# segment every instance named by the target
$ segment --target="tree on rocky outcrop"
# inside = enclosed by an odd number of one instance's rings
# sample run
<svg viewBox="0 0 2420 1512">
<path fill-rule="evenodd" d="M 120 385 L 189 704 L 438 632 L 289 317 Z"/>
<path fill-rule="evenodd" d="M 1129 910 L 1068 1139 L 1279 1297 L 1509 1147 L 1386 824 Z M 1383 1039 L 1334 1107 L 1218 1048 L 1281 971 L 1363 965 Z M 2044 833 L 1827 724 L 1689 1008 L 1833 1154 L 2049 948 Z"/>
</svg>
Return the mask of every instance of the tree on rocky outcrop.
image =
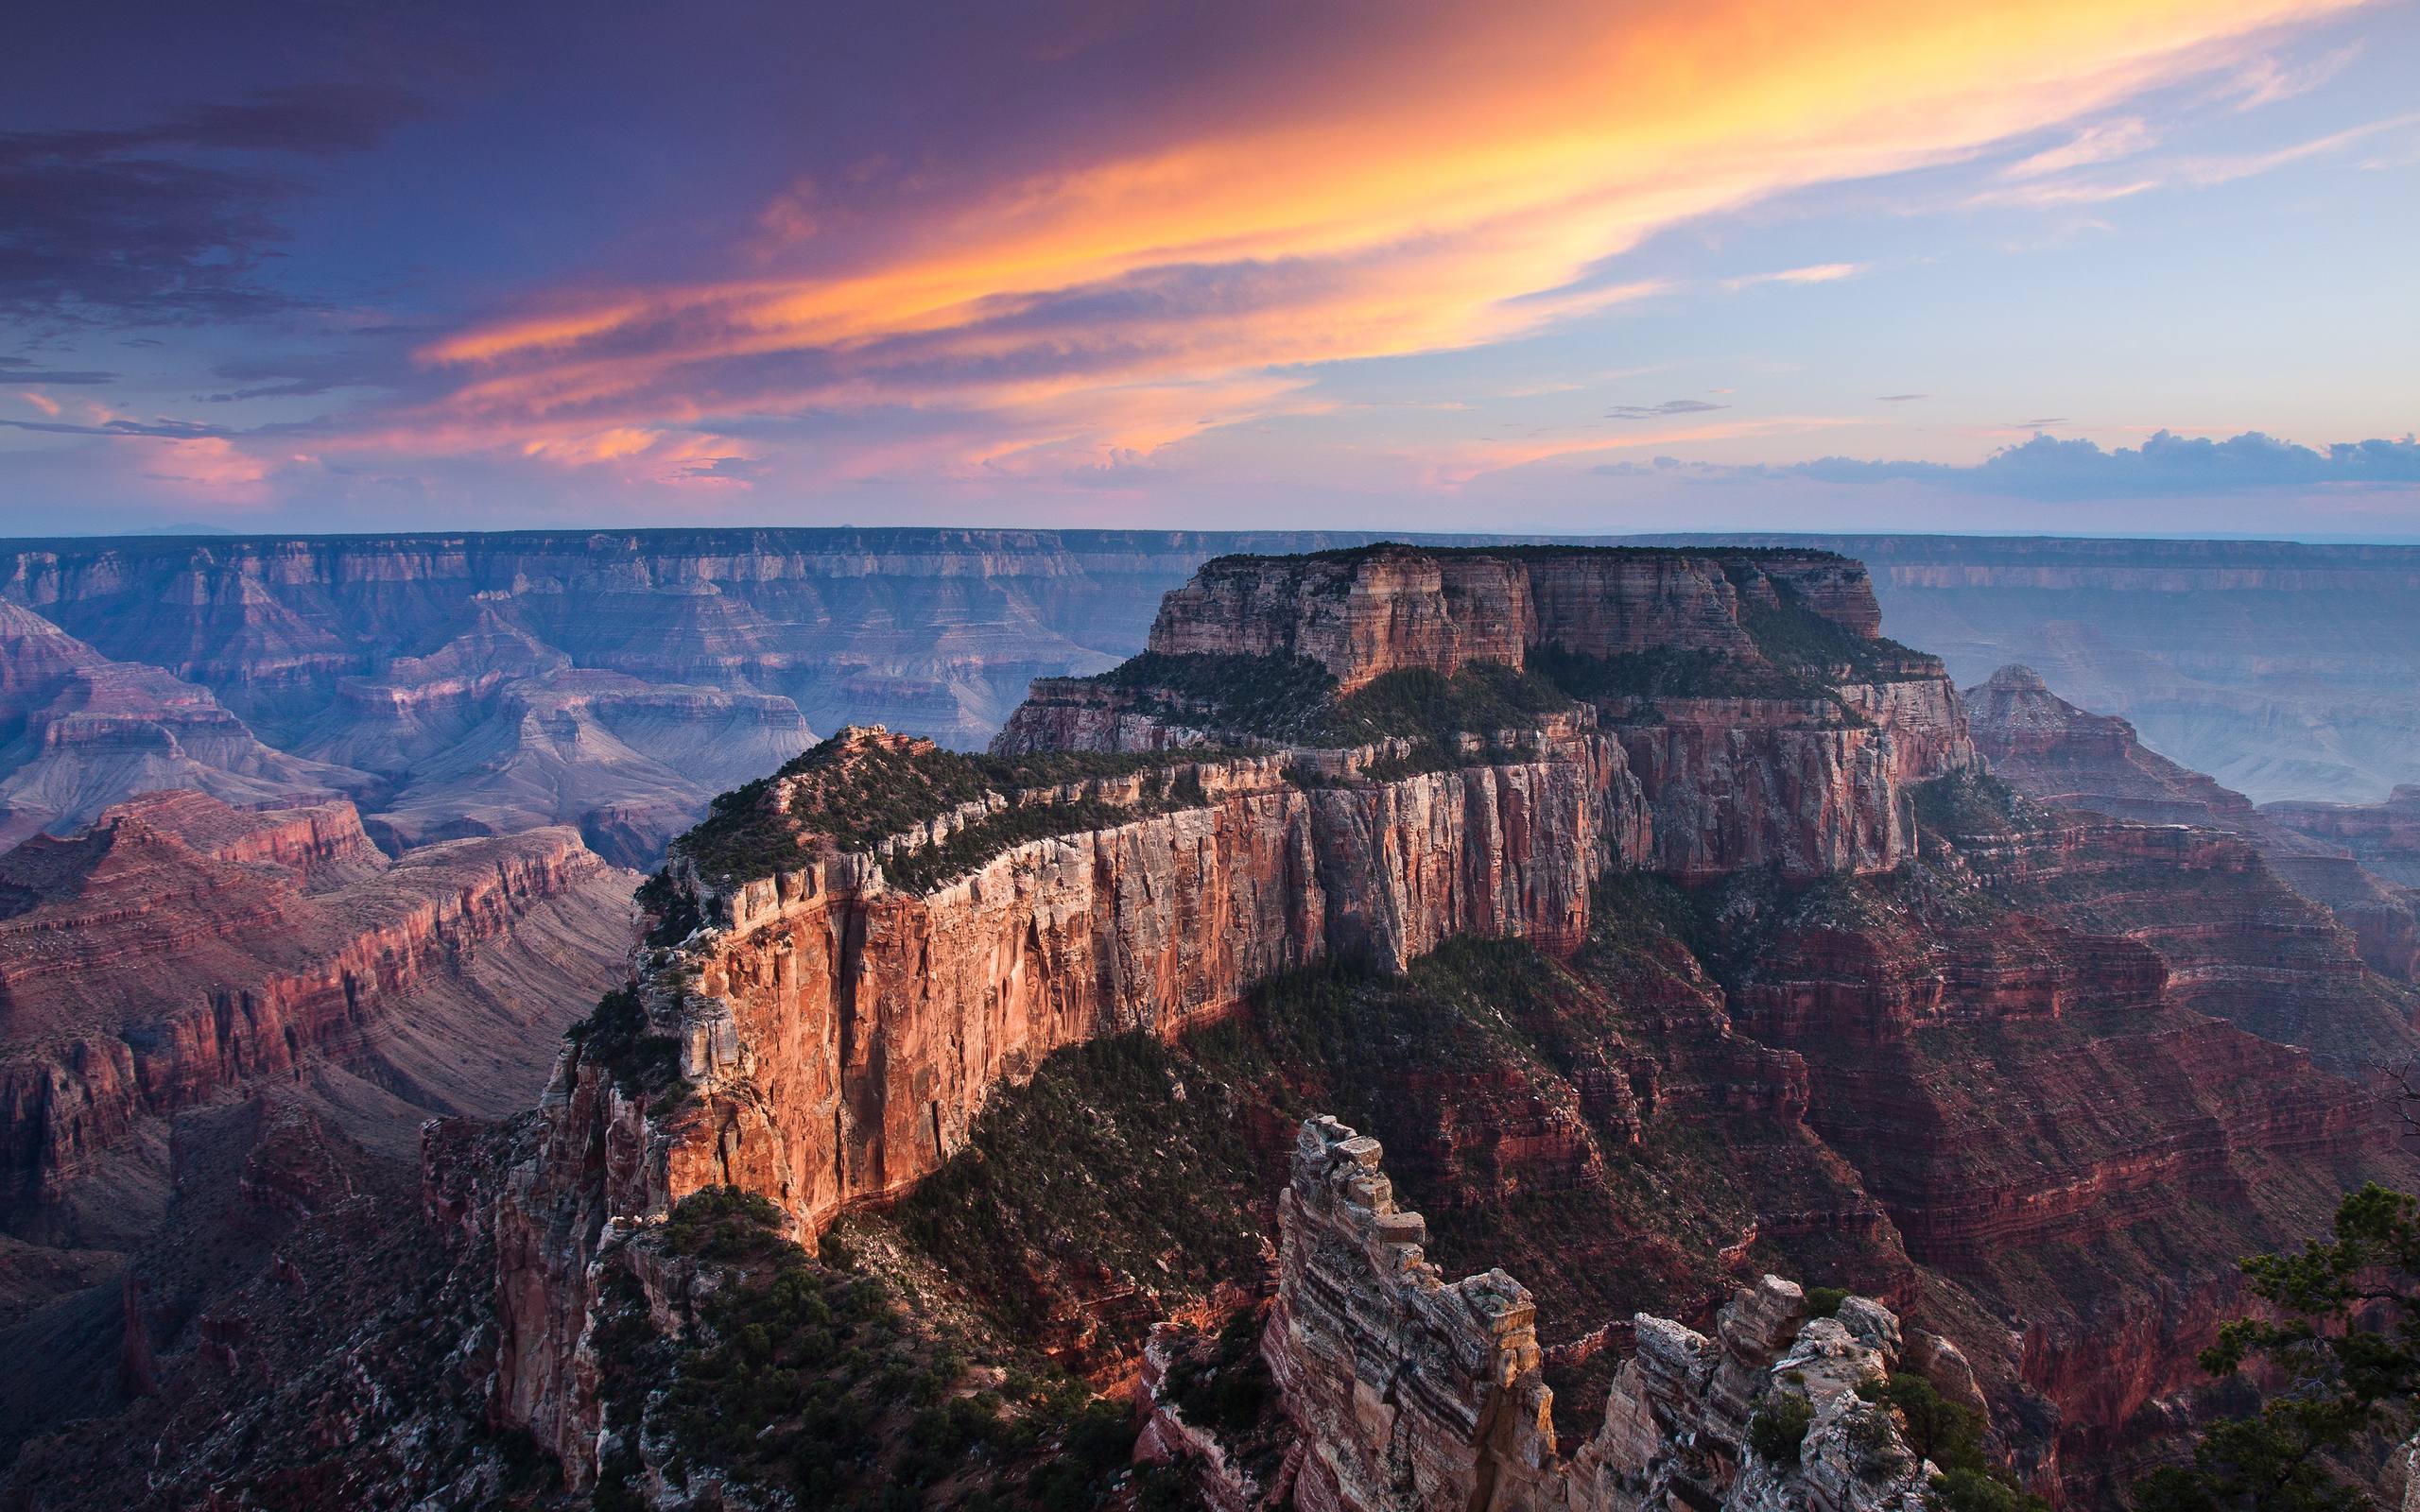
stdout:
<svg viewBox="0 0 2420 1512">
<path fill-rule="evenodd" d="M 2256 1364 L 2281 1383 L 2256 1416 L 2215 1424 L 2201 1435 L 2191 1466 L 2164 1469 L 2136 1483 L 2135 1512 L 2345 1512 L 2373 1505 L 2372 1496 L 2344 1472 L 2347 1458 L 2411 1435 L 2420 1389 L 2420 1198 L 2371 1183 L 2344 1196 L 2334 1220 L 2332 1238 L 2308 1244 L 2300 1252 L 2255 1256 L 2242 1263 L 2252 1292 L 2268 1305 L 2266 1315 L 2232 1321 L 2200 1359 L 2213 1375 L 2229 1376 Z"/>
</svg>

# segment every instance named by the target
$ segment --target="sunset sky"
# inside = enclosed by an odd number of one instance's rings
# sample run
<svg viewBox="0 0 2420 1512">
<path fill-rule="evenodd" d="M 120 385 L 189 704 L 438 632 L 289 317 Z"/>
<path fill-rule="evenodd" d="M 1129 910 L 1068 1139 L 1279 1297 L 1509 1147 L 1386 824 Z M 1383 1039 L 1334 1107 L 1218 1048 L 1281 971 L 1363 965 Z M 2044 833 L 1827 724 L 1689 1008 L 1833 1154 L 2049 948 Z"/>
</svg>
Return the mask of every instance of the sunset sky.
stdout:
<svg viewBox="0 0 2420 1512">
<path fill-rule="evenodd" d="M 49 535 L 185 523 L 281 531 L 728 523 L 1247 526 L 1614 532 L 1698 528 L 2017 530 L 2420 539 L 2420 7 L 2286 0 L 1550 4 L 1280 3 L 814 6 L 103 4 L 20 15 L 0 62 L 0 531 Z"/>
</svg>

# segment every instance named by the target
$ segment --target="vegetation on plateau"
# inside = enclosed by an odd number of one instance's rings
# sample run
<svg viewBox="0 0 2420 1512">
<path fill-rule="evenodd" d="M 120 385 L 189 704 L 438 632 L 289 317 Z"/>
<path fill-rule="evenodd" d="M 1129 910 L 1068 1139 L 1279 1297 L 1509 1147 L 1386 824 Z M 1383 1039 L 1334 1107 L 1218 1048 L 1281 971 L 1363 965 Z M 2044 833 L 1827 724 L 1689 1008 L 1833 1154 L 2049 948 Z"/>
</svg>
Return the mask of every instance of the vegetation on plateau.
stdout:
<svg viewBox="0 0 2420 1512">
<path fill-rule="evenodd" d="M 894 859 L 887 868 L 894 884 L 920 889 L 962 873 L 1020 840 L 1070 833 L 1201 801 L 1191 766 L 1233 753 L 1218 749 L 1128 754 L 1062 751 L 1002 755 L 954 751 L 921 742 L 853 741 L 837 734 L 793 759 L 775 773 L 717 797 L 706 818 L 673 843 L 710 880 L 743 881 L 801 865 L 819 841 L 841 851 L 862 851 L 969 803 L 1142 773 L 1157 774 L 1157 782 L 1145 781 L 1142 805 L 1125 809 L 1084 799 L 1011 805 L 925 853 Z M 775 783 L 793 779 L 787 812 L 771 809 Z M 661 902 L 672 902 L 668 878 Z"/>
<path fill-rule="evenodd" d="M 717 1273 L 692 1328 L 674 1335 L 658 1332 L 628 1269 L 615 1272 L 596 1343 L 607 1439 L 595 1504 L 605 1512 L 636 1506 L 642 1439 L 665 1480 L 679 1489 L 703 1471 L 788 1497 L 793 1505 L 892 1511 L 940 1504 L 995 1512 L 1082 1512 L 1104 1505 L 1134 1474 L 1130 1463 L 1137 1424 L 1124 1401 L 1104 1399 L 1043 1359 L 953 1327 L 833 1240 L 815 1257 L 780 1236 L 780 1214 L 762 1196 L 726 1188 L 692 1194 L 645 1244 Z"/>
</svg>

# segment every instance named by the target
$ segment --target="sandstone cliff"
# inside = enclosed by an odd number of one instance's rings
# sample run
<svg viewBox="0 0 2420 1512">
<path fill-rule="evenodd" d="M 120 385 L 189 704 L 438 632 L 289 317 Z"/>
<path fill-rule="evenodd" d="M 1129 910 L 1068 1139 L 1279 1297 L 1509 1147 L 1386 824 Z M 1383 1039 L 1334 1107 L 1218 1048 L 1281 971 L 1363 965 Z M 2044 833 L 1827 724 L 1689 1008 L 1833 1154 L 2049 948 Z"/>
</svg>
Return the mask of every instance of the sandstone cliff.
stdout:
<svg viewBox="0 0 2420 1512">
<path fill-rule="evenodd" d="M 1856 565 L 1826 558 L 1714 559 L 1616 553 L 1437 554 L 1391 548 L 1310 560 L 1315 574 L 1340 574 L 1355 628 L 1335 639 L 1328 694 L 1342 719 L 1392 674 L 1443 679 L 1446 719 L 1464 677 L 1517 675 L 1518 665 L 1465 649 L 1492 593 L 1526 593 L 1518 636 L 1487 644 L 1519 662 L 1534 644 L 1609 668 L 1642 649 L 1737 659 L 1738 677 L 1790 683 L 1795 698 L 1569 696 L 1547 688 L 1525 727 L 1389 737 L 1351 749 L 1282 745 L 1233 728 L 1258 754 L 1195 761 L 1179 752 L 1109 760 L 1114 776 L 999 792 L 941 752 L 876 731 L 849 731 L 729 805 L 676 855 L 662 905 L 688 936 L 649 958 L 630 1031 L 568 1054 L 548 1094 L 547 1153 L 518 1179 L 501 1232 L 506 1410 L 579 1469 L 596 1433 L 579 1362 L 596 1304 L 579 1277 L 610 1221 L 660 1215 L 688 1194 L 725 1183 L 764 1194 L 808 1232 L 849 1201 L 893 1192 L 941 1166 L 997 1086 L 1026 1077 L 1053 1049 L 1128 1028 L 1169 1036 L 1220 1014 L 1269 975 L 1331 957 L 1397 970 L 1453 936 L 1518 936 L 1567 953 L 1587 934 L 1592 884 L 1608 870 L 1648 868 L 1691 877 L 1762 867 L 1798 877 L 1888 869 L 1913 852 L 1910 782 L 1971 762 L 1956 702 L 1933 663 L 1879 641 Z M 1172 657 L 1263 656 L 1251 623 L 1299 564 L 1250 558 L 1205 571 L 1203 592 L 1173 594 L 1160 623 Z M 843 846 L 814 805 L 890 792 L 902 781 L 927 807 L 899 834 L 856 828 Z M 1005 837 L 937 885 L 896 887 L 886 874 L 997 830 Z M 1719 650 L 1688 621 L 1669 647 L 1651 642 L 1661 607 L 1680 594 L 1723 627 Z M 1777 615 L 1806 652 L 1783 665 L 1763 614 Z M 995 767 L 1034 743 L 1030 723 L 1012 726 Z"/>
</svg>

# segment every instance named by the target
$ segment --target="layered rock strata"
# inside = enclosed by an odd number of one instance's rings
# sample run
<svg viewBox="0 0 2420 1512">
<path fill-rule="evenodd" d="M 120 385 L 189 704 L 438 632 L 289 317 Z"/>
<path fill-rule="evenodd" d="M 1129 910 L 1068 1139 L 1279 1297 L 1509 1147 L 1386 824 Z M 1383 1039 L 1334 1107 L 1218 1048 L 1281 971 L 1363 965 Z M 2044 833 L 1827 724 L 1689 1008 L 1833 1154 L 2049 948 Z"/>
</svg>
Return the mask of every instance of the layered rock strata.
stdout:
<svg viewBox="0 0 2420 1512">
<path fill-rule="evenodd" d="M 367 793 L 375 779 L 337 765 L 300 758 L 266 746 L 207 690 L 181 680 L 157 667 L 113 661 L 16 604 L 0 599 L 0 851 L 43 830 L 63 833 L 91 823 L 105 807 L 134 792 L 190 787 L 239 807 L 277 806 Z"/>
<path fill-rule="evenodd" d="M 946 1160 L 994 1087 L 1026 1077 L 1050 1050 L 1122 1029 L 1172 1035 L 1223 1012 L 1264 977 L 1332 956 L 1396 971 L 1452 936 L 1517 936 L 1566 953 L 1586 934 L 1591 885 L 1610 868 L 1696 876 L 1760 867 L 1800 877 L 1887 869 L 1913 852 L 1909 782 L 1971 761 L 1954 696 L 1929 662 L 1879 643 L 1874 656 L 1904 677 L 1772 707 L 1762 726 L 1741 730 L 1737 700 L 1695 710 L 1697 726 L 1600 725 L 1598 705 L 1580 704 L 1520 730 L 1469 733 L 1441 769 L 1389 775 L 1409 747 L 1276 748 L 1237 761 L 1169 762 L 1161 781 L 1200 799 L 1116 823 L 1011 845 L 958 879 L 924 890 L 892 887 L 885 870 L 1031 794 L 965 801 L 865 850 L 807 850 L 727 883 L 677 851 L 667 881 L 702 927 L 647 964 L 644 1034 L 677 1057 L 677 1087 L 641 1091 L 629 1070 L 582 1048 L 568 1053 L 547 1095 L 546 1153 L 517 1180 L 500 1228 L 506 1410 L 580 1471 L 596 1427 L 578 1363 L 592 1307 L 579 1278 L 607 1224 L 659 1215 L 689 1192 L 730 1183 L 766 1195 L 808 1231 L 845 1203 L 895 1192 Z M 1517 659 L 1525 643 L 1627 653 L 1669 611 L 1691 651 L 1704 631 L 1754 657 L 1753 606 L 1784 597 L 1848 641 L 1870 642 L 1876 625 L 1855 564 L 1829 558 L 1724 560 L 1602 553 L 1512 558 L 1388 549 L 1310 561 L 1373 612 L 1303 635 L 1336 654 L 1339 686 L 1366 682 L 1370 667 L 1449 673 L 1467 664 L 1473 636 Z M 1160 623 L 1169 646 L 1212 644 L 1202 618 L 1235 613 L 1239 635 L 1298 566 L 1256 558 L 1205 572 L 1201 593 L 1172 595 Z M 1519 593 L 1518 637 L 1485 640 L 1486 593 Z M 1131 807 L 1141 786 L 1092 782 L 1083 801 Z M 897 756 L 896 736 L 859 730 L 841 745 Z M 792 799 L 779 783 L 758 799 L 774 825 Z"/>
<path fill-rule="evenodd" d="M 1324 1116 L 1304 1124 L 1281 1210 L 1281 1275 L 1262 1349 L 1305 1447 L 1293 1483 L 1293 1503 L 1309 1511 L 1634 1512 L 1663 1507 L 1915 1511 L 1931 1468 L 1908 1450 L 1891 1418 L 1858 1395 L 1900 1362 L 1898 1320 L 1878 1303 L 1853 1297 L 1833 1317 L 1808 1320 L 1798 1286 L 1768 1275 L 1723 1309 L 1712 1338 L 1650 1314 L 1632 1320 L 1636 1351 L 1617 1375 L 1598 1431 L 1567 1452 L 1557 1443 L 1530 1293 L 1499 1269 L 1451 1282 L 1425 1259 L 1426 1221 L 1397 1207 L 1377 1143 Z M 1750 1425 L 1760 1410 L 1787 1396 L 1805 1405 L 1806 1425 L 1793 1454 L 1773 1460 L 1748 1449 Z"/>
<path fill-rule="evenodd" d="M 2325 845 L 2342 847 L 2374 872 L 2400 888 L 2420 887 L 2420 785 L 2399 783 L 2383 802 L 2369 804 L 2281 801 L 2263 805 L 2259 813 L 2277 824 Z"/>
<path fill-rule="evenodd" d="M 253 1080 L 293 1080 L 317 1057 L 362 1071 L 434 1111 L 504 1112 L 527 1094 L 520 1077 L 493 1075 L 492 1066 L 542 1046 L 554 1030 L 543 997 L 507 1013 L 536 1016 L 540 1026 L 463 1021 L 464 1044 L 443 1043 L 447 1008 L 435 998 L 493 970 L 495 987 L 589 988 L 610 960 L 596 945 L 627 916 L 628 873 L 615 873 L 563 829 L 432 848 L 392 864 L 368 844 L 350 804 L 248 813 L 190 791 L 149 794 L 107 811 L 91 830 L 66 840 L 38 837 L 0 859 L 0 1001 L 9 1032 L 0 1080 L 1 1196 L 12 1230 L 49 1235 L 86 1173 L 164 1116 Z"/>
<path fill-rule="evenodd" d="M 2387 827 L 2342 817 L 2385 812 L 2318 804 L 2255 808 L 2248 798 L 2144 747 L 2129 721 L 2088 713 L 2059 697 L 2029 668 L 2010 665 L 1964 694 L 1977 747 L 1989 759 L 1994 772 L 2030 799 L 2054 808 L 2078 809 L 2147 823 L 2194 825 L 2238 834 L 2259 852 L 2268 868 L 2298 893 L 2327 910 L 2350 932 L 2360 960 L 2385 976 L 2409 983 L 2420 969 L 2420 911 L 2410 888 L 2391 879 L 2399 863 L 2377 838 Z"/>
<path fill-rule="evenodd" d="M 1739 535 L 1648 539 L 1704 550 L 1723 541 L 1840 551 L 1867 564 L 1893 633 L 1943 656 L 1962 686 L 2014 662 L 2036 668 L 2069 700 L 2129 719 L 2154 748 L 2260 802 L 2319 799 L 2371 804 L 2395 785 L 2420 780 L 2420 715 L 2409 695 L 2414 656 L 2420 656 L 2420 550 L 2409 545 L 2319 544 L 2276 541 L 2059 539 L 2039 537 Z"/>
<path fill-rule="evenodd" d="M 1822 552 L 1693 554 L 1579 548 L 1448 552 L 1394 545 L 1296 558 L 1220 558 L 1165 601 L 1148 647 L 1159 656 L 1314 661 L 1345 695 L 1398 671 L 1453 674 L 1481 664 L 1523 669 L 1542 651 L 1610 665 L 1645 657 L 1695 663 L 1698 673 L 1654 694 L 1590 693 L 1650 807 L 1653 870 L 1689 878 L 1769 866 L 1795 877 L 1888 869 L 1910 853 L 1911 823 L 1901 786 L 1974 764 L 1963 711 L 1939 662 L 1882 640 L 1872 590 L 1859 564 Z M 1217 738 L 1216 713 L 1112 680 L 1041 681 L 994 743 L 998 750 L 1157 751 Z M 1798 690 L 1782 696 L 1720 692 L 1726 682 L 1771 684 L 1778 675 L 1775 623 L 1822 634 L 1791 648 Z"/>
</svg>

